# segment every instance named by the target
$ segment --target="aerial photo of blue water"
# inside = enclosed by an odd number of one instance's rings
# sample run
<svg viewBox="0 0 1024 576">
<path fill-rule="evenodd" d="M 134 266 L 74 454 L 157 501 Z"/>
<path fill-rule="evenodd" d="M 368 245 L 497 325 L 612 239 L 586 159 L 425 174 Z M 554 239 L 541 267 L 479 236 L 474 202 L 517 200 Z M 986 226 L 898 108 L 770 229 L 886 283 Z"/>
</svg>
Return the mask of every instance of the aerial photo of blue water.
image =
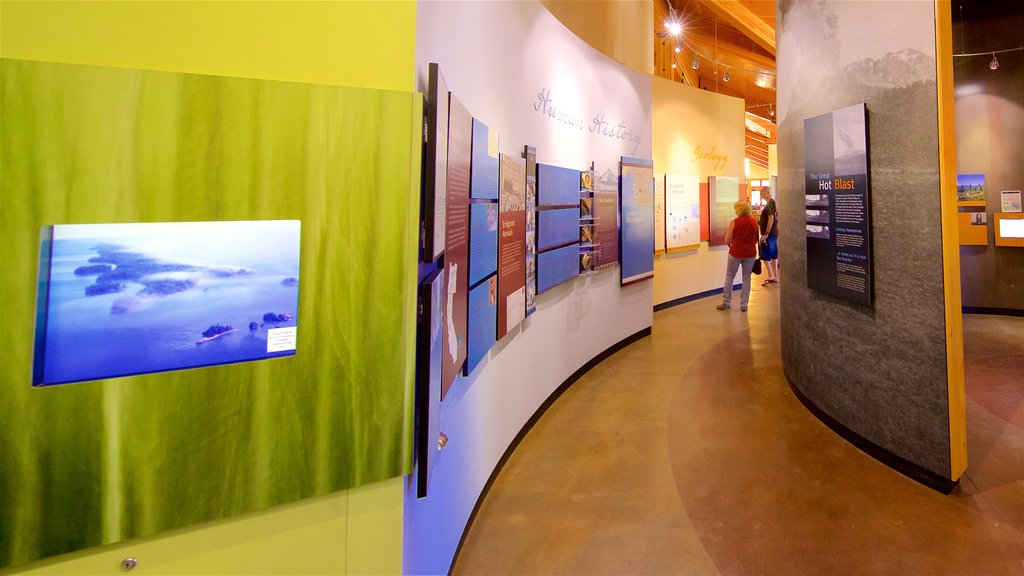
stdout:
<svg viewBox="0 0 1024 576">
<path fill-rule="evenodd" d="M 254 221 L 234 222 L 86 225 L 54 226 L 52 244 L 44 342 L 37 344 L 37 361 L 42 367 L 42 384 L 57 384 L 261 359 L 295 354 L 294 349 L 267 353 L 267 330 L 297 326 L 299 269 L 299 221 Z"/>
</svg>

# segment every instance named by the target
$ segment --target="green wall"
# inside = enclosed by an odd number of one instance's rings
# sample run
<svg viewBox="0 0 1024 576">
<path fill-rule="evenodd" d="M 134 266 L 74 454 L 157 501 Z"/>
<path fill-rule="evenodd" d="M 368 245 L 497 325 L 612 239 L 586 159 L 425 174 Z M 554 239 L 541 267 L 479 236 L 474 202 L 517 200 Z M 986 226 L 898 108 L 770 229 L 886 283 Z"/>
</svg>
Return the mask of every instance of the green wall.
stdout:
<svg viewBox="0 0 1024 576">
<path fill-rule="evenodd" d="M 417 193 L 420 98 L 414 94 L 24 62 L 9 58 L 86 63 L 410 90 L 416 7 L 412 3 L 2 2 L 0 8 L 3 99 L 0 252 L 5 268 L 0 315 L 12 338 L 2 352 L 0 426 L 0 566 L 204 522 L 194 527 L 42 563 L 50 573 L 90 573 L 97 559 L 130 547 L 160 556 L 154 564 L 140 554 L 139 574 L 156 565 L 178 572 L 230 573 L 241 559 L 293 559 L 292 572 L 399 572 L 402 474 L 408 470 Z M 298 218 L 303 226 L 298 355 L 287 359 L 33 390 L 28 386 L 39 227 L 53 223 Z M 281 531 L 330 553 L 300 554 Z M 327 493 L 323 496 L 252 515 L 251 511 Z M 399 39 L 377 48 L 386 28 Z M 253 524 L 266 526 L 271 536 L 252 536 Z"/>
</svg>

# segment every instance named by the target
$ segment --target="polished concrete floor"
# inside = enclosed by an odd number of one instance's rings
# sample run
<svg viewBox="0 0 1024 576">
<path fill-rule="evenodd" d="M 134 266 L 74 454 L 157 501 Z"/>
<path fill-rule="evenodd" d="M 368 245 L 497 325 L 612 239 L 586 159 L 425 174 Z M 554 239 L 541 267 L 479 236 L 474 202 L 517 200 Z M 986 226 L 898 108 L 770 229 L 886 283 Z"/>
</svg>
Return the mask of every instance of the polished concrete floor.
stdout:
<svg viewBox="0 0 1024 576">
<path fill-rule="evenodd" d="M 1024 318 L 969 316 L 964 319 L 967 369 L 970 467 L 960 486 L 948 497 L 907 479 L 848 444 L 808 413 L 788 388 L 781 367 L 778 331 L 778 287 L 754 288 L 749 313 L 716 311 L 717 297 L 696 301 L 656 313 L 652 335 L 613 355 L 568 389 L 524 438 L 494 482 L 468 532 L 452 573 L 458 575 L 530 574 L 975 575 L 1024 576 Z"/>
</svg>

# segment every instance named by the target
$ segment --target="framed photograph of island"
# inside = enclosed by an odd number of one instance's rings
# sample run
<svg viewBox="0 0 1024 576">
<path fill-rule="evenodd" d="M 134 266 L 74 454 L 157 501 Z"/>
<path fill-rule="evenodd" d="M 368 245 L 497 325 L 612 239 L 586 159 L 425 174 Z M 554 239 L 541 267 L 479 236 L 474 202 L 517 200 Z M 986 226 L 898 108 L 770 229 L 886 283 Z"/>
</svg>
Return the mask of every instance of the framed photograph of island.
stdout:
<svg viewBox="0 0 1024 576">
<path fill-rule="evenodd" d="M 33 386 L 44 386 L 258 360 L 295 354 L 297 339 L 300 221 L 259 221 L 55 225 L 42 230 L 33 375 Z"/>
</svg>

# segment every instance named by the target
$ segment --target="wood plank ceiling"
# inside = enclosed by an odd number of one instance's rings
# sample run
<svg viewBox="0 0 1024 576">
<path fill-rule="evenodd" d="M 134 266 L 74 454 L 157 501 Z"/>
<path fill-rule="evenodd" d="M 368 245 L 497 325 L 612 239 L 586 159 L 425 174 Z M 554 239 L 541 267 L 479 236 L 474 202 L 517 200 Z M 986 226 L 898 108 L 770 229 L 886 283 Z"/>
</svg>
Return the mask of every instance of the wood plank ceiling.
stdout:
<svg viewBox="0 0 1024 576">
<path fill-rule="evenodd" d="M 774 117 L 776 97 L 775 30 L 775 0 L 654 0 L 655 74 L 690 86 L 744 99 L 747 113 L 746 154 L 752 164 L 768 169 L 768 145 L 775 143 L 777 132 Z M 674 19 L 681 24 L 681 33 L 672 35 L 667 25 Z"/>
</svg>

